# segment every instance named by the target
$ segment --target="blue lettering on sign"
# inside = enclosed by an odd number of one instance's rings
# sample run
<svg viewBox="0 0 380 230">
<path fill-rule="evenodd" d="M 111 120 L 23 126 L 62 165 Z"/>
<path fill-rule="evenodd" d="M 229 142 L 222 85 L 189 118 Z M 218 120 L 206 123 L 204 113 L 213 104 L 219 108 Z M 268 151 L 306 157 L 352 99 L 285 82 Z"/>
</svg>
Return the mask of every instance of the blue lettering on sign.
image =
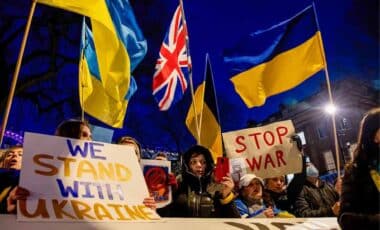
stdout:
<svg viewBox="0 0 380 230">
<path fill-rule="evenodd" d="M 62 181 L 61 179 L 56 179 L 62 196 L 64 197 L 68 197 L 71 193 L 71 196 L 77 198 L 78 196 L 78 181 L 74 181 L 73 184 L 73 186 L 65 186 Z"/>
<path fill-rule="evenodd" d="M 79 145 L 73 145 L 71 141 L 72 140 L 67 139 L 67 144 L 71 155 L 74 156 L 74 157 L 78 155 L 78 153 L 84 158 L 86 158 L 88 154 L 89 149 L 90 151 L 90 157 L 93 159 L 99 159 L 106 160 L 106 157 L 104 156 L 99 156 L 94 153 L 98 152 L 102 152 L 101 149 L 98 149 L 94 147 L 100 146 L 104 146 L 104 144 L 99 143 L 85 142 L 83 147 Z"/>
</svg>

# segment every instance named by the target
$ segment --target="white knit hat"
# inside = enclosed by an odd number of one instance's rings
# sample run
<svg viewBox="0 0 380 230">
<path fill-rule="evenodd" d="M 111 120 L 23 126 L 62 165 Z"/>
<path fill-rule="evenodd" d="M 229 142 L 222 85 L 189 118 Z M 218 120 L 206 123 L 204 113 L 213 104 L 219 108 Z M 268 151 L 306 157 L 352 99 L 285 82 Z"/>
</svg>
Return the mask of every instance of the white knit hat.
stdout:
<svg viewBox="0 0 380 230">
<path fill-rule="evenodd" d="M 264 184 L 263 179 L 259 177 L 254 174 L 247 174 L 245 175 L 240 178 L 239 185 L 239 189 L 242 189 L 240 188 L 245 187 L 249 185 L 253 179 L 255 179 L 259 180 L 263 187 Z"/>
</svg>

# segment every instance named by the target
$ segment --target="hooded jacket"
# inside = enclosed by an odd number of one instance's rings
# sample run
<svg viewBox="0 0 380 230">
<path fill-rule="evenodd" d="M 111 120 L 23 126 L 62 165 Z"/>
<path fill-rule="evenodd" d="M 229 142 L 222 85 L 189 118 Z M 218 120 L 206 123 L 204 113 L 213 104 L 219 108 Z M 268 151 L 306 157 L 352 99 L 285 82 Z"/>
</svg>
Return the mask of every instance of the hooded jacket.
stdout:
<svg viewBox="0 0 380 230">
<path fill-rule="evenodd" d="M 214 165 L 210 151 L 203 146 L 195 145 L 183 154 L 182 175 L 182 181 L 180 181 L 178 189 L 173 196 L 173 202 L 170 206 L 170 216 L 175 217 L 200 217 L 211 218 L 220 217 L 224 218 L 237 217 L 241 217 L 232 201 L 226 204 L 221 204 L 221 196 L 217 190 L 215 185 L 212 180 L 212 176 Z M 206 167 L 204 175 L 200 177 L 196 176 L 191 172 L 189 163 L 191 158 L 194 153 L 203 155 L 206 161 Z"/>
</svg>

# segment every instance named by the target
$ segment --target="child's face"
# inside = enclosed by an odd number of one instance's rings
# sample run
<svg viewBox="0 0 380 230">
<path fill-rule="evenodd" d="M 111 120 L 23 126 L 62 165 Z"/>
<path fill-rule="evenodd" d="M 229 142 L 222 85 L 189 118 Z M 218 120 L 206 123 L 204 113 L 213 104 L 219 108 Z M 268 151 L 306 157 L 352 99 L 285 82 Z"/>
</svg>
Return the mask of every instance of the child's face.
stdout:
<svg viewBox="0 0 380 230">
<path fill-rule="evenodd" d="M 279 193 L 283 192 L 285 188 L 285 180 L 284 176 L 278 176 L 280 177 L 275 177 L 267 179 L 267 189 L 268 189 L 274 192 Z"/>
<path fill-rule="evenodd" d="M 206 166 L 206 162 L 205 158 L 203 154 L 200 154 L 194 153 L 191 157 L 189 162 L 190 172 L 199 177 L 203 176 L 205 174 Z"/>
</svg>

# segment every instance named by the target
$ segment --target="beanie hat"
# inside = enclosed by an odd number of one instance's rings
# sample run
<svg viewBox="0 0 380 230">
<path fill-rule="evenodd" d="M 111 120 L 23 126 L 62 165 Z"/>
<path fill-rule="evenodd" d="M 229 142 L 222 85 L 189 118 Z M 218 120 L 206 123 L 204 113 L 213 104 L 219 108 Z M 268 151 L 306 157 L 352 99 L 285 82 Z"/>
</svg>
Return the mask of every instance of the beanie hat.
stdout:
<svg viewBox="0 0 380 230">
<path fill-rule="evenodd" d="M 262 186 L 264 185 L 263 180 L 263 179 L 259 177 L 254 174 L 247 174 L 245 175 L 240 178 L 239 185 L 239 189 L 242 189 L 240 188 L 245 187 L 249 185 L 253 179 L 255 179 L 259 180 Z"/>
</svg>

